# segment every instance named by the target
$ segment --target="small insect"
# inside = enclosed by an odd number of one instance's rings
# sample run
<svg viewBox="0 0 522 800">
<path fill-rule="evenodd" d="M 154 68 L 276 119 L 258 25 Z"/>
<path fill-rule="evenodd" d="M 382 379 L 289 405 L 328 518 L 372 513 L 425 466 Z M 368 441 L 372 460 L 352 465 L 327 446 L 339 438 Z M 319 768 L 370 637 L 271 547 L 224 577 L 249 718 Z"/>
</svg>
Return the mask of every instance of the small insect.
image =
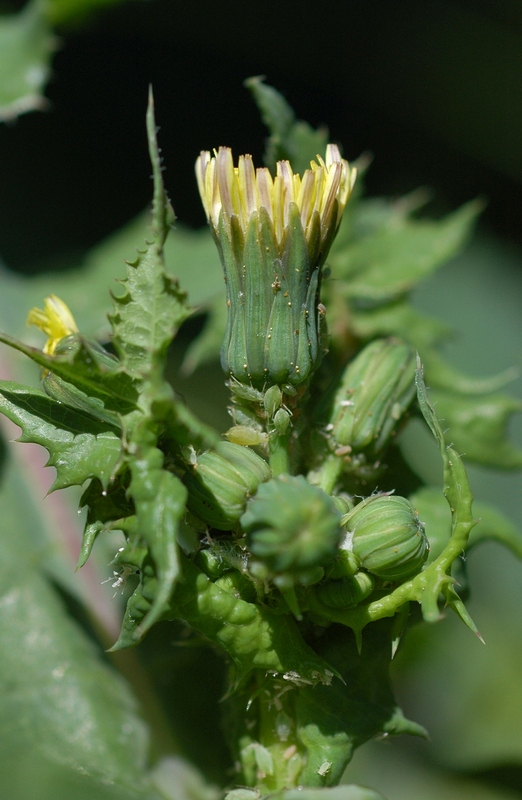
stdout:
<svg viewBox="0 0 522 800">
<path fill-rule="evenodd" d="M 133 567 L 127 565 L 122 567 L 120 571 L 113 570 L 113 575 L 102 582 L 104 584 L 113 581 L 111 587 L 116 589 L 113 598 L 118 594 L 118 590 L 121 588 L 120 594 L 123 594 L 125 589 L 128 577 L 132 574 L 136 574 L 138 571 Z"/>
</svg>

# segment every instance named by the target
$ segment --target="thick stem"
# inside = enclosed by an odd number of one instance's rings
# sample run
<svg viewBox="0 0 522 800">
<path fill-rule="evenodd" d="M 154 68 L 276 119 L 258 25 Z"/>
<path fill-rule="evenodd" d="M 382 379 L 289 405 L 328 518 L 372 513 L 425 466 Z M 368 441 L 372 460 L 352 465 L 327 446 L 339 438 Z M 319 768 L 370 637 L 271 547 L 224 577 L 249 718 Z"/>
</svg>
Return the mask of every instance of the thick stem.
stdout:
<svg viewBox="0 0 522 800">
<path fill-rule="evenodd" d="M 275 682 L 267 682 L 265 676 L 260 674 L 261 689 L 259 693 L 259 737 L 260 743 L 270 754 L 272 761 L 271 774 L 259 775 L 260 782 L 256 788 L 269 792 L 292 788 L 298 785 L 298 780 L 302 767 L 302 760 L 295 735 L 295 724 L 293 704 L 291 700 L 292 690 L 286 691 L 287 687 L 281 687 Z"/>
</svg>

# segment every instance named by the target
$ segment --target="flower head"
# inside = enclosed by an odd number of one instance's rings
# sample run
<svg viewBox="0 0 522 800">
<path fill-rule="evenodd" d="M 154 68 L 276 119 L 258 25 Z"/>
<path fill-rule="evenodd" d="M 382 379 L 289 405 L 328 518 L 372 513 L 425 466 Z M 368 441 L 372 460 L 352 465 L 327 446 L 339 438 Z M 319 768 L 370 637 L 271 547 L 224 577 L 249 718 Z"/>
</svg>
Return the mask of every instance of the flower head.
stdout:
<svg viewBox="0 0 522 800">
<path fill-rule="evenodd" d="M 27 320 L 27 325 L 34 325 L 47 334 L 48 339 L 42 350 L 46 353 L 52 355 L 55 351 L 58 344 L 62 339 L 74 333 L 78 333 L 78 328 L 74 319 L 67 305 L 60 298 L 52 294 L 44 299 L 44 309 L 32 308 L 29 313 Z"/>
<path fill-rule="evenodd" d="M 336 145 L 328 145 L 324 161 L 319 155 L 302 176 L 294 173 L 288 161 L 278 162 L 274 179 L 267 168 L 254 169 L 251 155 L 241 156 L 235 168 L 230 148 L 220 148 L 213 158 L 209 152 L 202 152 L 196 163 L 196 174 L 203 205 L 217 245 L 225 274 L 228 312 L 225 338 L 221 351 L 221 362 L 225 371 L 237 380 L 260 388 L 278 384 L 299 385 L 306 381 L 322 358 L 321 333 L 323 313 L 319 303 L 321 269 L 334 238 L 357 174 L 341 156 Z"/>
<path fill-rule="evenodd" d="M 229 219 L 236 217 L 245 235 L 252 215 L 264 208 L 271 222 L 277 243 L 282 246 L 290 220 L 290 208 L 293 203 L 297 207 L 302 228 L 308 244 L 315 235 L 315 227 L 319 223 L 321 244 L 331 243 L 356 180 L 356 169 L 350 167 L 347 161 L 341 158 L 338 146 L 329 143 L 324 160 L 319 154 L 302 176 L 294 173 L 288 161 L 278 161 L 275 179 L 267 168 L 254 169 L 253 161 L 250 155 L 239 156 L 238 166 L 234 167 L 231 148 L 221 147 L 213 158 L 209 151 L 202 151 L 196 163 L 196 174 L 202 202 L 209 222 L 216 232 L 219 227 L 221 212 Z M 319 254 L 326 258 L 324 247 L 319 247 Z"/>
</svg>

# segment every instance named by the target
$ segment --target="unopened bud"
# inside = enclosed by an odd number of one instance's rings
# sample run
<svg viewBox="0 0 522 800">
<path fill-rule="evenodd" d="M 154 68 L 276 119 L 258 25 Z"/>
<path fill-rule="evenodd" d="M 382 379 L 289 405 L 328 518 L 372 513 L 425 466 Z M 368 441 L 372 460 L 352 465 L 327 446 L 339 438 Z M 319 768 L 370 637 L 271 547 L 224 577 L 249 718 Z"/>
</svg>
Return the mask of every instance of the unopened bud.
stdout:
<svg viewBox="0 0 522 800">
<path fill-rule="evenodd" d="M 429 551 L 429 543 L 417 513 L 409 501 L 403 497 L 391 495 L 376 495 L 368 498 L 359 504 L 343 518 L 342 525 L 347 532 L 343 544 L 347 549 L 351 549 L 363 568 L 380 578 L 389 581 L 402 581 L 420 572 L 427 559 Z"/>
</svg>

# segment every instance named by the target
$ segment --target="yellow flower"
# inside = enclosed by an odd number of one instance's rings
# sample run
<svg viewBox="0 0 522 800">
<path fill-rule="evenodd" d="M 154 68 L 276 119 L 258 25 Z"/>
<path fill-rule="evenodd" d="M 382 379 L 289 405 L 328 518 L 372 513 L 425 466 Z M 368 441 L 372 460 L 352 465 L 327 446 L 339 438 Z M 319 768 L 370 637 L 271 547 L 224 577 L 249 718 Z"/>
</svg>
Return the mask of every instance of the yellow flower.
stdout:
<svg viewBox="0 0 522 800">
<path fill-rule="evenodd" d="M 333 144 L 328 144 L 325 159 L 318 155 L 302 176 L 294 173 L 288 161 L 277 162 L 276 175 L 274 179 L 267 168 L 254 169 L 251 155 L 240 156 L 238 166 L 234 168 L 231 148 L 220 147 L 214 158 L 208 151 L 202 151 L 196 162 L 196 173 L 199 190 L 208 221 L 217 233 L 221 212 L 229 219 L 236 216 L 245 236 L 252 213 L 265 209 L 272 223 L 276 240 L 279 245 L 283 244 L 290 217 L 290 208 L 293 203 L 297 206 L 305 238 L 309 247 L 311 237 L 315 238 L 316 225 L 319 221 L 321 244 L 332 241 L 351 193 L 356 177 L 356 169 L 350 167 L 347 161 L 341 158 L 338 147 Z M 326 254 L 321 245 L 319 252 L 324 258 Z"/>
<path fill-rule="evenodd" d="M 27 325 L 34 325 L 44 332 L 49 337 L 43 348 L 43 352 L 53 355 L 58 344 L 62 339 L 74 333 L 78 333 L 78 328 L 72 315 L 66 304 L 55 295 L 52 294 L 44 299 L 44 309 L 32 308 L 29 313 L 27 321 Z"/>
</svg>

